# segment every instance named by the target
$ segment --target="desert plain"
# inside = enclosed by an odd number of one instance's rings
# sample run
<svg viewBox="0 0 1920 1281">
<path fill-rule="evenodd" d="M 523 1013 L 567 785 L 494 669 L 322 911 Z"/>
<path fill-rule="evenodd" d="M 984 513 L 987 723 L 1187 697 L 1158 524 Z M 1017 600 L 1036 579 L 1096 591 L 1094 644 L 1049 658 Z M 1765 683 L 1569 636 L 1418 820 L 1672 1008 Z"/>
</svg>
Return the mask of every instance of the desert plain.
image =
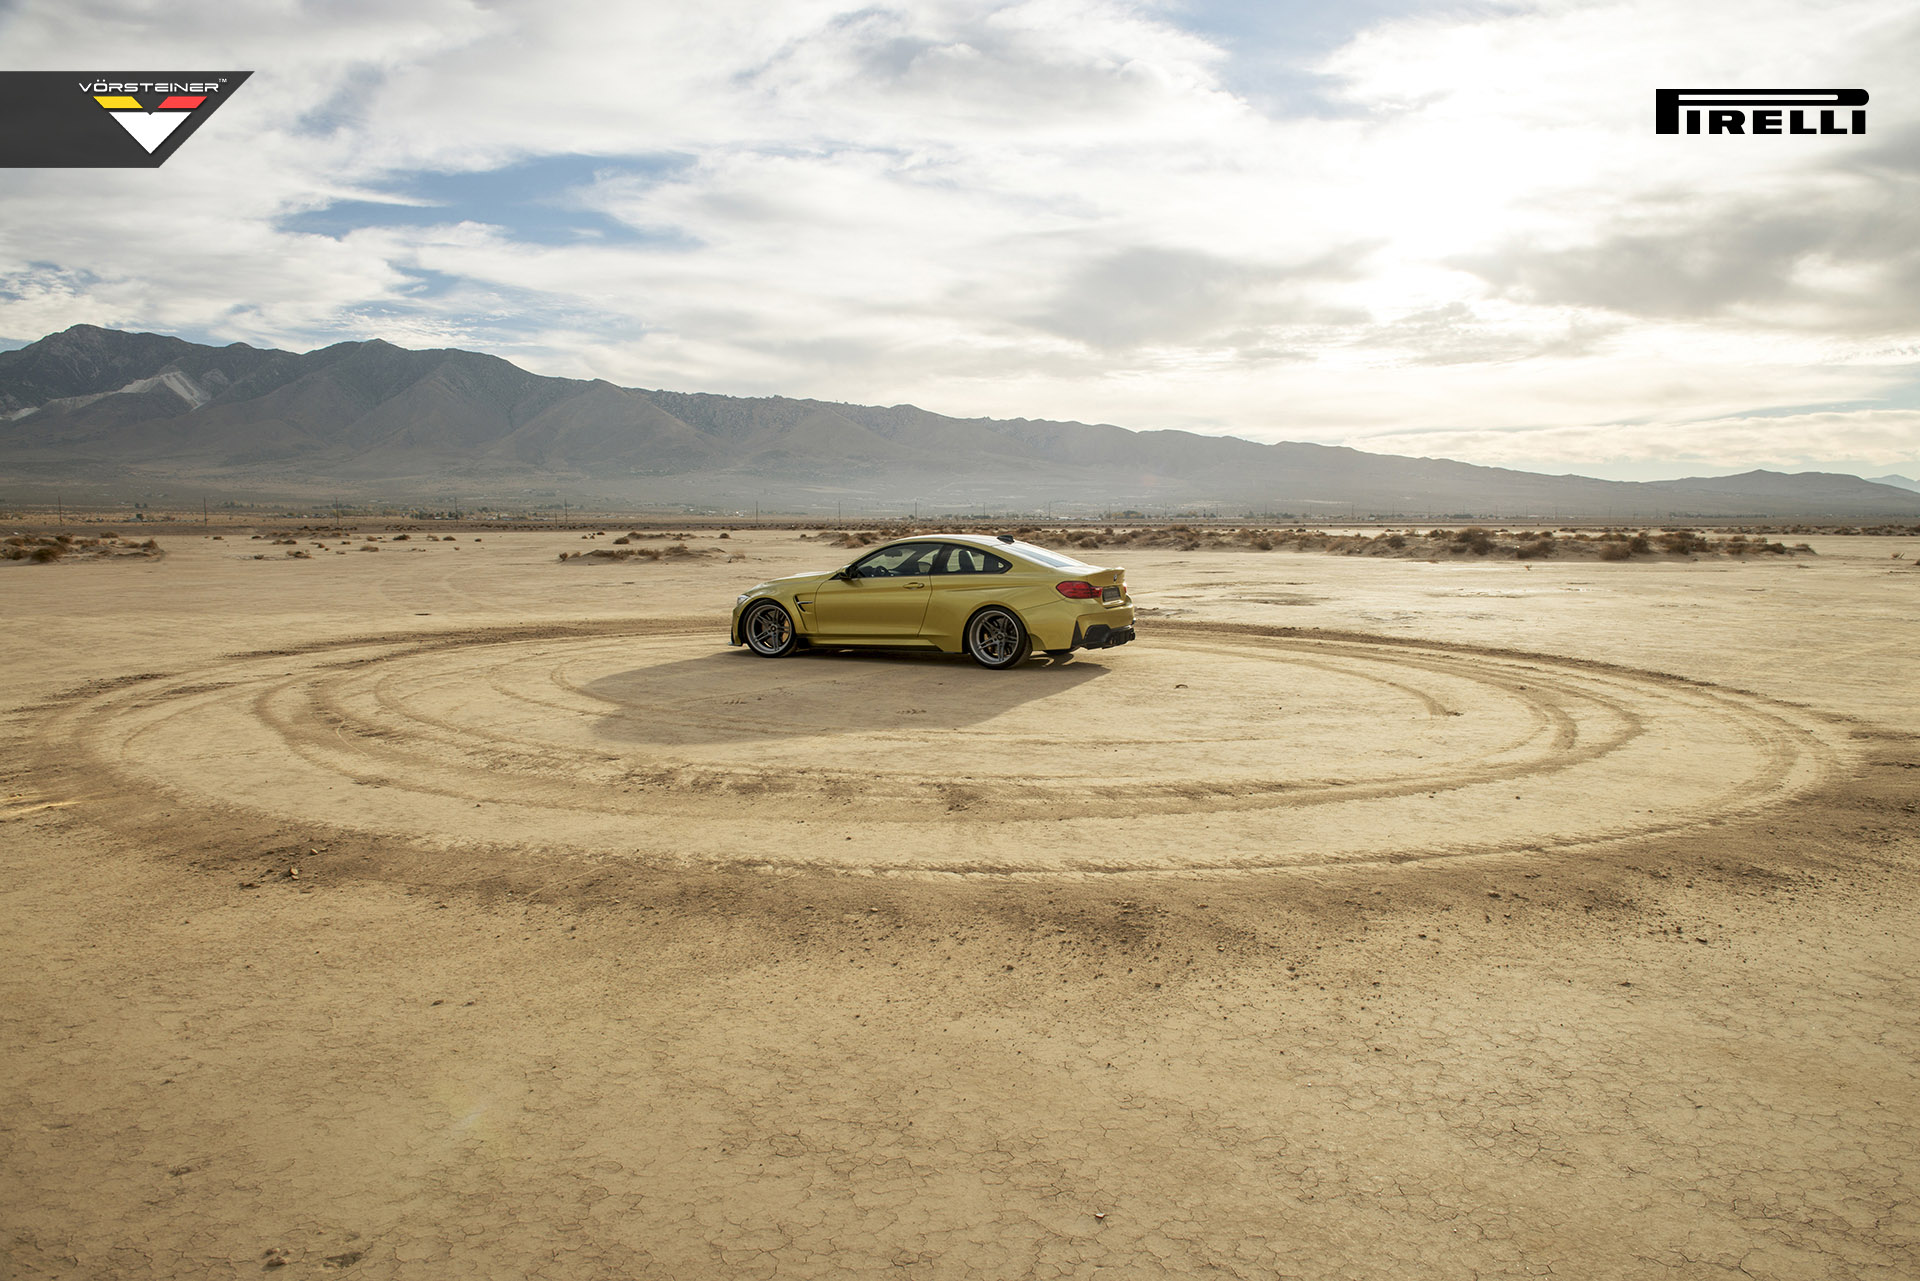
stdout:
<svg viewBox="0 0 1920 1281">
<path fill-rule="evenodd" d="M 1920 538 L 1811 536 L 1812 555 L 1635 562 L 1375 559 L 1254 550 L 1085 553 L 1124 566 L 1141 613 L 1138 644 L 996 673 L 934 655 L 807 654 L 766 662 L 724 643 L 738 590 L 852 555 L 786 529 L 693 530 L 684 556 L 585 564 L 582 531 L 394 534 L 373 526 L 273 543 L 245 529 L 161 531 L 159 558 L 0 566 L 7 660 L 0 765 L 0 1275 L 27 1277 L 1436 1277 L 1909 1278 L 1920 1274 L 1920 700 L 1915 668 Z"/>
</svg>

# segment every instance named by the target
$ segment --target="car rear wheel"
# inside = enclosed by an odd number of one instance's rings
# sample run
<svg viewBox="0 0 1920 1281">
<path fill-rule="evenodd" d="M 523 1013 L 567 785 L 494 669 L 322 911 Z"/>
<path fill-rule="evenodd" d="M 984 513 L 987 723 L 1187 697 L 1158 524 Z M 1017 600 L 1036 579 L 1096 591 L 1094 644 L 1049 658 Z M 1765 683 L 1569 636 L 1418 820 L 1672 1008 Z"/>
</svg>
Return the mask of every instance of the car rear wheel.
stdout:
<svg viewBox="0 0 1920 1281">
<path fill-rule="evenodd" d="M 791 619 L 781 606 L 771 601 L 764 601 L 751 607 L 741 622 L 742 636 L 748 646 L 755 654 L 765 657 L 780 657 L 791 653 L 797 645 L 797 634 Z"/>
<path fill-rule="evenodd" d="M 982 666 L 998 670 L 1012 667 L 1027 657 L 1031 643 L 1029 635 L 1021 620 L 1011 611 L 1002 607 L 988 607 L 975 614 L 968 622 L 964 637 L 966 652 Z"/>
</svg>

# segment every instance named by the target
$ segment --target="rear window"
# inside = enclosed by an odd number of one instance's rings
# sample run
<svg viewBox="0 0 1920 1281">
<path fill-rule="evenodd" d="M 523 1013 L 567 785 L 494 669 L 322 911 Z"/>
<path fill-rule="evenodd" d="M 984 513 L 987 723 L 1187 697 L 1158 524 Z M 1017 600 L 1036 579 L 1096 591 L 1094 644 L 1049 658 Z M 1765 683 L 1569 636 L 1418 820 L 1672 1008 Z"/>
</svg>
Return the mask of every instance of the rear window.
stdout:
<svg viewBox="0 0 1920 1281">
<path fill-rule="evenodd" d="M 1016 542 L 1009 545 L 1011 549 L 1026 557 L 1049 567 L 1063 569 L 1091 569 L 1095 567 L 1066 555 L 1023 542 Z"/>
</svg>

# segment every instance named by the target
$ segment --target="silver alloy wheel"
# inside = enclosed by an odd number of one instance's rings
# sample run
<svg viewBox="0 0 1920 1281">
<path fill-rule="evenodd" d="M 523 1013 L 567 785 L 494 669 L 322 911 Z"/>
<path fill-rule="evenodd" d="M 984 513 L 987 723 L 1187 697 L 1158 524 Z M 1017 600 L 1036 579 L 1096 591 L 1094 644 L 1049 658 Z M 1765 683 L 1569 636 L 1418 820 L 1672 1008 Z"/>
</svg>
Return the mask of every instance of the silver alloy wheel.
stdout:
<svg viewBox="0 0 1920 1281">
<path fill-rule="evenodd" d="M 990 608 L 976 615 L 969 624 L 967 635 L 967 647 L 971 656 L 983 665 L 994 668 L 1009 666 L 1021 658 L 1027 646 L 1025 631 L 1018 618 L 1002 608 Z"/>
<path fill-rule="evenodd" d="M 784 609 L 770 601 L 752 607 L 743 622 L 742 629 L 747 644 L 757 654 L 770 657 L 782 656 L 794 647 L 793 626 Z"/>
</svg>

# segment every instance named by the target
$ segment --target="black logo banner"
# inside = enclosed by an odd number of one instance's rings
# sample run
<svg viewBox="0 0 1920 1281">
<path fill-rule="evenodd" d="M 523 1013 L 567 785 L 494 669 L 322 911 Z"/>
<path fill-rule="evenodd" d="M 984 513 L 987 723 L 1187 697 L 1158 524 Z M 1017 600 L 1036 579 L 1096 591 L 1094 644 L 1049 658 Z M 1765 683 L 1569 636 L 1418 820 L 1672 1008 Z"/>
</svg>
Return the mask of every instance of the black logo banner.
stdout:
<svg viewBox="0 0 1920 1281">
<path fill-rule="evenodd" d="M 1868 92 L 1862 89 L 1733 90 L 1725 89 L 1657 89 L 1656 94 L 1655 133 L 1680 134 L 1696 134 L 1798 134 L 1841 135 L 1865 133 Z"/>
<path fill-rule="evenodd" d="M 83 71 L 63 72 L 0 71 L 0 167 L 159 167 L 253 74 L 248 71 Z"/>
</svg>

